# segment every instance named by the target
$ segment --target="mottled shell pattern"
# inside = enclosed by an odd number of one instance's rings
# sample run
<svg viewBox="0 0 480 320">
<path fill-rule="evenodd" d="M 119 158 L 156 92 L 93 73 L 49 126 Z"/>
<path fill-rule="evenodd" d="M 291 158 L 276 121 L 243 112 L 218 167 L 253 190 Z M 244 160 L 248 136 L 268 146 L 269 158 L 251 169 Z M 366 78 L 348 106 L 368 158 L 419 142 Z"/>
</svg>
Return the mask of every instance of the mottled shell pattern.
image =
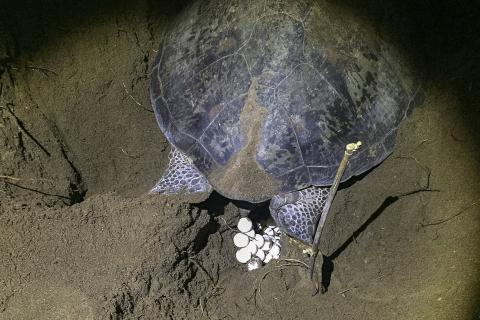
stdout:
<svg viewBox="0 0 480 320">
<path fill-rule="evenodd" d="M 377 37 L 370 26 L 357 17 L 322 1 L 282 0 L 204 0 L 193 3 L 170 25 L 165 35 L 152 71 L 151 97 L 159 126 L 171 144 L 188 156 L 218 192 L 230 198 L 255 202 L 264 201 L 279 193 L 298 190 L 312 185 L 325 186 L 332 183 L 346 144 L 362 140 L 362 150 L 352 157 L 344 176 L 344 180 L 367 171 L 384 160 L 392 151 L 397 130 L 401 122 L 418 102 L 421 94 L 398 54 Z"/>
</svg>

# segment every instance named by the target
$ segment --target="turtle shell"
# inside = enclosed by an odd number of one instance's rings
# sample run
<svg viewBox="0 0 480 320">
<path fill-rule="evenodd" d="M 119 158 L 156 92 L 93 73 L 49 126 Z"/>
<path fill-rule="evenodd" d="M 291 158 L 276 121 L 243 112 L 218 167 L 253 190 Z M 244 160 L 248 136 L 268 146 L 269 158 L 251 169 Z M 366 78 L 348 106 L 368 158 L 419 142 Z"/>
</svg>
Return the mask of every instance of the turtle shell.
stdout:
<svg viewBox="0 0 480 320">
<path fill-rule="evenodd" d="M 357 17 L 321 1 L 269 0 L 207 0 L 195 2 L 173 21 L 166 32 L 152 71 L 151 98 L 159 126 L 171 144 L 187 155 L 218 192 L 230 198 L 255 202 L 264 201 L 279 193 L 297 190 L 313 185 L 324 186 L 331 185 L 347 143 L 362 141 L 362 149 L 352 157 L 342 180 L 367 171 L 381 162 L 393 151 L 395 134 L 400 123 L 419 102 L 420 92 L 398 54 L 378 38 L 368 25 Z"/>
</svg>

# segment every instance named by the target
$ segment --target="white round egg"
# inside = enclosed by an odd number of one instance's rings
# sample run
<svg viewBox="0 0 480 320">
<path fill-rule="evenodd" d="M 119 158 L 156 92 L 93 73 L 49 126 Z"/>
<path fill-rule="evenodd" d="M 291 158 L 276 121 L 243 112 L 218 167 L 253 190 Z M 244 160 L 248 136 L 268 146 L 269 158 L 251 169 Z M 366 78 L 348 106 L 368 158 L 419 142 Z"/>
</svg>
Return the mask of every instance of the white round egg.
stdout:
<svg viewBox="0 0 480 320">
<path fill-rule="evenodd" d="M 242 233 L 237 233 L 233 238 L 234 245 L 239 248 L 241 248 L 245 247 L 249 244 L 250 240 L 249 240 L 248 236 Z"/>
<path fill-rule="evenodd" d="M 262 248 L 265 242 L 265 241 L 262 235 L 258 234 L 256 234 L 255 239 L 254 241 L 256 245 L 258 248 Z"/>
<path fill-rule="evenodd" d="M 264 235 L 265 234 L 269 236 L 274 236 L 275 232 L 270 228 L 266 228 L 264 231 Z"/>
<path fill-rule="evenodd" d="M 264 242 L 264 244 L 261 249 L 265 251 L 269 251 L 271 249 L 272 243 L 269 239 L 265 239 Z"/>
<path fill-rule="evenodd" d="M 261 250 L 259 250 L 256 252 L 256 256 L 262 261 L 266 260 L 265 259 L 265 255 L 266 257 L 265 251 Z"/>
<path fill-rule="evenodd" d="M 272 256 L 270 253 L 267 253 L 263 262 L 266 264 L 271 261 L 273 257 Z"/>
<path fill-rule="evenodd" d="M 274 259 L 278 259 L 280 254 L 280 247 L 277 245 L 273 245 L 269 252 L 269 254 L 271 254 Z"/>
<path fill-rule="evenodd" d="M 238 230 L 244 233 L 246 233 L 253 229 L 252 228 L 253 225 L 251 220 L 250 219 L 246 217 L 243 217 L 239 219 L 237 226 Z"/>
<path fill-rule="evenodd" d="M 253 257 L 250 261 L 248 261 L 247 267 L 248 271 L 251 271 L 260 268 L 262 265 L 262 261 L 258 258 L 257 257 Z"/>
<path fill-rule="evenodd" d="M 251 255 L 255 255 L 258 250 L 258 248 L 255 243 L 254 241 L 250 241 L 246 247 L 250 251 Z"/>
<path fill-rule="evenodd" d="M 253 229 L 245 233 L 244 234 L 248 236 L 250 240 L 254 240 L 256 235 L 255 231 Z"/>
<path fill-rule="evenodd" d="M 236 259 L 241 263 L 247 263 L 250 259 L 252 255 L 250 250 L 247 247 L 239 249 L 236 253 Z"/>
</svg>

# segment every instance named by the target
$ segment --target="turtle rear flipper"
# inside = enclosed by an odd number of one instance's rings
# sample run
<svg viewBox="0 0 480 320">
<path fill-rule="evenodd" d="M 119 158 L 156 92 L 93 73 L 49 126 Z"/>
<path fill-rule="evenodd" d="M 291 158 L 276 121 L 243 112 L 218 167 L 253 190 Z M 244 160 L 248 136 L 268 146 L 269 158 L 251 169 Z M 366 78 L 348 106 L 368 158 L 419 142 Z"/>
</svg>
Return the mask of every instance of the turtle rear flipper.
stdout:
<svg viewBox="0 0 480 320">
<path fill-rule="evenodd" d="M 212 188 L 203 174 L 199 172 L 196 168 L 183 153 L 172 147 L 169 156 L 169 165 L 162 177 L 150 191 L 150 193 L 167 194 L 178 194 L 183 193 L 187 194 L 194 193 L 210 192 Z"/>
<path fill-rule="evenodd" d="M 329 191 L 329 187 L 324 187 L 313 186 L 299 191 L 295 191 L 287 194 L 280 194 L 273 197 L 270 203 L 270 211 L 274 219 L 282 230 L 288 234 L 308 244 L 312 244 L 314 239 L 316 224 L 319 220 L 326 202 Z"/>
</svg>

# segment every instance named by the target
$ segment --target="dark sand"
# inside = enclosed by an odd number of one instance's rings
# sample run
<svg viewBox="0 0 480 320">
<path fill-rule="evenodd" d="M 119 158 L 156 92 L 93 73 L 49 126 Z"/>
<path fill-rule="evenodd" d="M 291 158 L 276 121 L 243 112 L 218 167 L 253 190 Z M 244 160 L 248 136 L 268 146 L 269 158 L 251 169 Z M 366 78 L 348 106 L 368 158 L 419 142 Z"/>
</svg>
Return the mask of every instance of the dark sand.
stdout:
<svg viewBox="0 0 480 320">
<path fill-rule="evenodd" d="M 46 1 L 40 2 L 20 0 L 0 5 L 0 319 L 397 319 L 480 319 L 480 146 L 478 5 L 461 7 L 455 2 L 393 2 L 387 3 L 339 1 L 370 21 L 377 33 L 390 37 L 407 52 L 425 81 L 426 101 L 402 126 L 394 155 L 361 179 L 343 186 L 333 206 L 334 218 L 328 220 L 322 250 L 328 256 L 323 267 L 328 290 L 325 294 L 312 296 L 313 287 L 302 264 L 282 260 L 250 273 L 235 261 L 232 236 L 239 209 L 216 194 L 204 203 L 202 197 L 165 197 L 145 195 L 166 167 L 169 147 L 156 124 L 148 99 L 149 67 L 155 56 L 165 24 L 181 7 L 146 0 L 127 2 L 107 1 L 101 6 L 95 2 Z M 298 248 L 285 240 L 282 258 L 307 261 Z"/>
</svg>

